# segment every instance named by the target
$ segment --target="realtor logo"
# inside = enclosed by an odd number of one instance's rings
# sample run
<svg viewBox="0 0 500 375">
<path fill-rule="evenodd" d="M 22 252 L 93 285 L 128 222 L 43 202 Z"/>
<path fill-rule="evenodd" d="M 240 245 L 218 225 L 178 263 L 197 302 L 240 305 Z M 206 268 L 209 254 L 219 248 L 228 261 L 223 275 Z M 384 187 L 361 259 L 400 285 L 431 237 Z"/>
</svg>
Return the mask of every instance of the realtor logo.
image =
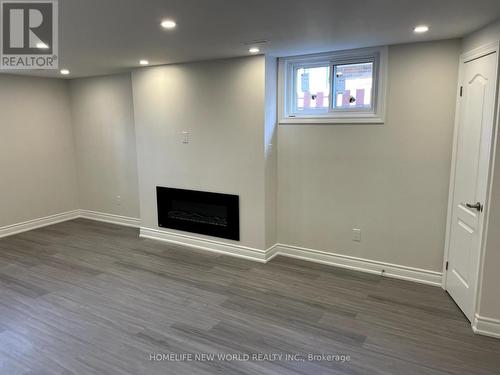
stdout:
<svg viewBox="0 0 500 375">
<path fill-rule="evenodd" d="M 58 69 L 58 5 L 57 0 L 39 0 L 25 1 L 1 0 L 0 5 L 0 29 L 1 35 L 0 40 L 1 44 L 0 53 L 0 69 Z"/>
</svg>

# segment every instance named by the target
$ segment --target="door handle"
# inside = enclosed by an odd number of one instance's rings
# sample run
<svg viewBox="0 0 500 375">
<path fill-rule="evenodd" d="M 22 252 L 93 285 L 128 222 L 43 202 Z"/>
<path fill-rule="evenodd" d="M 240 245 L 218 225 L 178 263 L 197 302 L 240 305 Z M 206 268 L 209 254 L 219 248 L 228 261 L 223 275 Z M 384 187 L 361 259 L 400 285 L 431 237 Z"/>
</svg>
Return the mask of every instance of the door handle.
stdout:
<svg viewBox="0 0 500 375">
<path fill-rule="evenodd" d="M 479 212 L 482 212 L 483 210 L 483 205 L 479 202 L 478 202 L 474 204 L 466 203 L 466 206 L 471 209 L 475 209 Z"/>
</svg>

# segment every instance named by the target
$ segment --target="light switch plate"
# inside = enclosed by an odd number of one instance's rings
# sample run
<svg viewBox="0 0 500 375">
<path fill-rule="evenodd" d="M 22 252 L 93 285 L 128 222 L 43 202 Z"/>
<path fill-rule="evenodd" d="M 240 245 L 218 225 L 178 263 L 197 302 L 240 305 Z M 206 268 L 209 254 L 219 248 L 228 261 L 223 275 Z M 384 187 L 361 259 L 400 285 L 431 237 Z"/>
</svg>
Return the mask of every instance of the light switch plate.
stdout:
<svg viewBox="0 0 500 375">
<path fill-rule="evenodd" d="M 183 131 L 182 134 L 183 138 L 182 136 L 182 143 L 185 144 L 189 144 L 189 132 L 187 131 Z"/>
</svg>

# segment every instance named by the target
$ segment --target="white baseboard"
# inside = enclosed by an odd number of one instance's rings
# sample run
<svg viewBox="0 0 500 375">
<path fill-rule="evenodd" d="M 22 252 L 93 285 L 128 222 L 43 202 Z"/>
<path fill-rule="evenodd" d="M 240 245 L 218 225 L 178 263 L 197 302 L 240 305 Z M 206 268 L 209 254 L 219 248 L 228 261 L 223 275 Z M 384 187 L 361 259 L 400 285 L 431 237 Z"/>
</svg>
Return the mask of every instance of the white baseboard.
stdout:
<svg viewBox="0 0 500 375">
<path fill-rule="evenodd" d="M 98 212 L 87 210 L 80 210 L 80 215 L 79 217 L 87 219 L 109 223 L 137 228 L 141 227 L 140 226 L 140 219 L 105 213 Z"/>
<path fill-rule="evenodd" d="M 500 320 L 489 318 L 479 316 L 481 315 L 476 314 L 473 321 L 472 328 L 474 333 L 478 334 L 492 337 L 496 338 L 500 338 Z"/>
<path fill-rule="evenodd" d="M 278 255 L 286 256 L 300 259 L 359 271 L 436 286 L 441 286 L 442 278 L 442 273 L 353 257 L 316 250 L 282 244 L 277 244 L 265 250 L 204 238 L 162 230 L 140 227 L 140 233 L 140 237 L 158 240 L 178 245 L 182 245 L 204 250 L 243 258 L 265 263 Z M 0 228 L 0 238 L 78 218 L 83 218 L 131 227 L 139 227 L 140 219 L 84 210 L 75 210 L 69 212 L 53 215 Z M 489 320 L 480 320 L 476 326 L 477 330 L 487 330 L 489 326 L 498 324 Z"/>
<path fill-rule="evenodd" d="M 173 244 L 185 246 L 207 251 L 234 256 L 241 258 L 257 261 L 263 263 L 267 262 L 266 255 L 267 251 L 248 247 L 245 246 L 207 239 L 163 230 L 141 227 L 140 230 L 140 237 L 157 240 Z"/>
<path fill-rule="evenodd" d="M 279 255 L 279 244 L 275 244 L 266 250 L 266 258 L 265 256 L 266 262 L 268 262 L 274 258 L 275 257 Z"/>
<path fill-rule="evenodd" d="M 442 286 L 443 273 L 376 261 L 283 244 L 277 244 L 265 250 L 257 249 L 229 243 L 161 230 L 141 227 L 140 232 L 140 237 L 163 241 L 169 243 L 237 257 L 252 260 L 262 263 L 266 263 L 279 255 L 353 270 L 435 286 Z M 135 227 L 140 226 L 140 219 L 125 217 L 117 215 L 96 212 L 85 210 L 74 210 L 67 212 L 53 215 L 7 226 L 0 227 L 0 238 L 79 218 L 83 218 L 126 226 Z M 475 333 L 500 339 L 500 320 L 482 317 L 476 313 L 471 327 Z"/>
<path fill-rule="evenodd" d="M 140 230 L 140 237 L 163 241 L 170 243 L 228 255 L 252 260 L 264 263 L 268 262 L 276 256 L 280 255 L 328 265 L 350 269 L 379 275 L 383 276 L 411 281 L 434 286 L 441 286 L 442 276 L 441 272 L 432 271 L 375 261 L 336 254 L 310 249 L 281 244 L 277 244 L 266 250 L 252 248 L 234 244 L 163 230 L 141 227 Z"/>
<path fill-rule="evenodd" d="M 316 250 L 281 244 L 277 244 L 276 255 L 281 255 L 314 262 L 375 274 L 388 277 L 416 282 L 434 286 L 441 286 L 442 278 L 442 273 L 440 272 L 426 270 L 365 259 L 337 254 Z"/>
<path fill-rule="evenodd" d="M 138 228 L 140 225 L 140 219 L 131 218 L 117 215 L 109 214 L 77 209 L 72 211 L 48 216 L 2 227 L 0 227 L 0 238 L 9 236 L 36 229 L 79 218 L 83 218 L 125 226 L 134 227 Z"/>
<path fill-rule="evenodd" d="M 66 221 L 75 219 L 80 217 L 80 210 L 74 210 L 68 212 L 52 215 L 45 217 L 31 220 L 11 225 L 0 227 L 0 238 L 9 236 L 32 230 L 51 225 Z"/>
</svg>

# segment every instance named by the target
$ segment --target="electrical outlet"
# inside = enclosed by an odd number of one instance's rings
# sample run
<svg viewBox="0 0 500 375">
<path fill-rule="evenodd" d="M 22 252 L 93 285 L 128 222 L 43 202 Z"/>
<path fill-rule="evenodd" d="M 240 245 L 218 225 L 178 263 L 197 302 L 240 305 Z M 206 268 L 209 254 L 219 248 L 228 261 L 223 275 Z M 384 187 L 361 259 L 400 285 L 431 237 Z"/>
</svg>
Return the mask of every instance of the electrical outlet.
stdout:
<svg viewBox="0 0 500 375">
<path fill-rule="evenodd" d="M 352 233 L 352 240 L 356 242 L 361 242 L 361 229 L 355 228 L 353 228 Z"/>
</svg>

